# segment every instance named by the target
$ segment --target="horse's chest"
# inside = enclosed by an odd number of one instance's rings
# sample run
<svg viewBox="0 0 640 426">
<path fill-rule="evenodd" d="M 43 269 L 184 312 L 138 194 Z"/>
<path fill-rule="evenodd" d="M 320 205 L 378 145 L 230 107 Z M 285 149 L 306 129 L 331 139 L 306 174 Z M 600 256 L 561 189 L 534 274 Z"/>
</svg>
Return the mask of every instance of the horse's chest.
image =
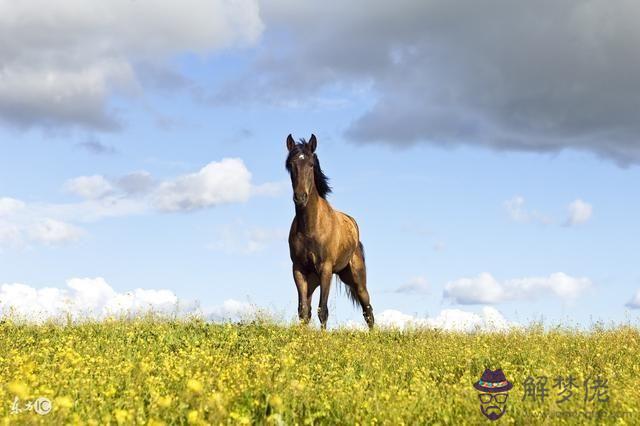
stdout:
<svg viewBox="0 0 640 426">
<path fill-rule="evenodd" d="M 304 266 L 308 269 L 313 269 L 318 271 L 323 260 L 320 243 L 314 239 L 300 235 L 295 240 L 293 247 L 293 254 L 296 261 Z"/>
</svg>

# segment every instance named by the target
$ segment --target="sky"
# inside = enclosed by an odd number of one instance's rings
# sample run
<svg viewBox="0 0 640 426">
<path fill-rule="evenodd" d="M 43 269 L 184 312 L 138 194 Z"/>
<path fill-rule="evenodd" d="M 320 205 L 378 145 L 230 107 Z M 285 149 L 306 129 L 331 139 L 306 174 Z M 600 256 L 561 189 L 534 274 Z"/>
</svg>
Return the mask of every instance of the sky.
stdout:
<svg viewBox="0 0 640 426">
<path fill-rule="evenodd" d="M 262 313 L 293 322 L 298 304 L 286 239 L 294 212 L 290 179 L 284 168 L 286 136 L 318 139 L 317 155 L 334 191 L 328 199 L 332 206 L 357 218 L 367 256 L 368 286 L 377 320 L 384 325 L 426 325 L 450 329 L 501 328 L 539 322 L 584 327 L 599 323 L 637 323 L 640 318 L 640 201 L 638 195 L 640 174 L 640 5 L 631 1 L 545 1 L 519 4 L 507 0 L 326 2 L 199 0 L 178 2 L 137 0 L 25 2 L 0 1 L 0 272 L 0 311 L 35 320 L 71 313 L 76 317 L 159 311 L 202 314 L 215 321 Z M 360 312 L 334 282 L 329 305 L 331 325 L 365 326 Z"/>
</svg>

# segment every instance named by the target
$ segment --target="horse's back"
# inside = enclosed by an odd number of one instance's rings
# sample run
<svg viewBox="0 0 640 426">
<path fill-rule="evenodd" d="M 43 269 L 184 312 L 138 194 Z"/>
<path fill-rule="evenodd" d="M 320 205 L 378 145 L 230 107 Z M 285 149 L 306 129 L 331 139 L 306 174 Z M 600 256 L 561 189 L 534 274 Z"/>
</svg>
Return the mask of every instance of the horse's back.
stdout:
<svg viewBox="0 0 640 426">
<path fill-rule="evenodd" d="M 359 228 L 357 223 L 355 219 L 351 216 L 345 213 L 340 211 L 336 211 L 337 216 L 340 218 L 341 235 L 345 235 L 349 241 L 349 246 L 353 245 L 354 250 L 359 243 L 360 239 L 359 234 Z"/>
<path fill-rule="evenodd" d="M 341 217 L 345 224 L 344 226 L 350 227 L 352 228 L 357 240 L 359 241 L 359 228 L 357 223 L 355 219 L 351 216 L 345 213 L 340 211 L 336 211 L 337 214 Z"/>
</svg>

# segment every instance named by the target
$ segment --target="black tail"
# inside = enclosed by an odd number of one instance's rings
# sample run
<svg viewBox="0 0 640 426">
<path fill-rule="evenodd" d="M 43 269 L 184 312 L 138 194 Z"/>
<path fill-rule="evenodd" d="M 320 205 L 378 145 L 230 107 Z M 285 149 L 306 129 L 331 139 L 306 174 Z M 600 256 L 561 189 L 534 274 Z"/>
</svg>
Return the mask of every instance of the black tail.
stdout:
<svg viewBox="0 0 640 426">
<path fill-rule="evenodd" d="M 353 305 L 357 307 L 361 305 L 358 299 L 356 291 L 354 287 L 345 283 L 340 279 L 339 275 L 336 274 L 336 281 L 343 284 L 343 286 L 346 290 L 348 298 L 349 298 Z"/>
</svg>

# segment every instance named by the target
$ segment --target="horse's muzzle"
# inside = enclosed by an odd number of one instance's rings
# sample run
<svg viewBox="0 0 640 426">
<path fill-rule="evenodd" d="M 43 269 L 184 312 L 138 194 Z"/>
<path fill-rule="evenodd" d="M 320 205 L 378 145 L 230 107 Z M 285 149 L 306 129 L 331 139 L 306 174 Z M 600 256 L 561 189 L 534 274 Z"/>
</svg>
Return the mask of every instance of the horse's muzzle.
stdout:
<svg viewBox="0 0 640 426">
<path fill-rule="evenodd" d="M 301 206 L 307 205 L 306 204 L 308 200 L 308 193 L 304 192 L 302 193 L 295 193 L 293 199 L 295 204 Z"/>
</svg>

